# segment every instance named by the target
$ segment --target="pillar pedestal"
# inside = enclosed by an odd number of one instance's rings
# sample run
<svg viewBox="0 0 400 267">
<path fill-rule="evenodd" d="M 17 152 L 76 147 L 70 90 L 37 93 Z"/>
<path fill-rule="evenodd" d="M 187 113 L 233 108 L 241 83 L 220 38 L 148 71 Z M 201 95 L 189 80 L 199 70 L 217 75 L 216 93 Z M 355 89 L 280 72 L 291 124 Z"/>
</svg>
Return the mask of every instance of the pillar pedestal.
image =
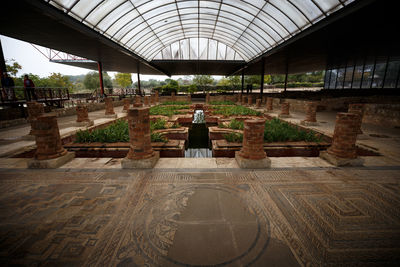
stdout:
<svg viewBox="0 0 400 267">
<path fill-rule="evenodd" d="M 241 150 L 235 153 L 235 158 L 238 164 L 241 168 L 248 169 L 259 169 L 270 168 L 271 164 L 270 160 L 267 156 L 264 150 L 263 143 L 264 145 L 264 130 L 265 120 L 244 120 L 244 127 L 243 142 Z"/>
<path fill-rule="evenodd" d="M 347 113 L 338 113 L 336 117 L 335 129 L 332 141 L 332 145 L 326 151 L 320 152 L 320 157 L 324 159 L 330 163 L 336 166 L 363 166 L 363 159 L 357 157 L 356 142 L 359 122 L 358 121 L 359 117 L 357 114 Z"/>
<path fill-rule="evenodd" d="M 281 113 L 277 116 L 280 118 L 289 118 L 291 117 L 290 112 L 290 103 L 286 102 L 285 102 L 281 104 Z"/>
<path fill-rule="evenodd" d="M 157 162 L 160 156 L 158 152 L 153 151 L 151 144 L 150 129 L 149 107 L 143 107 L 141 108 L 133 108 L 128 111 L 129 137 L 130 135 L 130 147 L 129 151 L 127 155 L 121 162 L 121 167 L 130 169 L 133 168 L 137 168 L 144 169 L 153 168 Z"/>
<path fill-rule="evenodd" d="M 316 115 L 317 107 L 316 103 L 312 102 L 310 102 L 306 104 L 306 119 L 300 122 L 301 125 L 310 126 L 315 126 L 319 125 L 316 119 Z"/>
</svg>

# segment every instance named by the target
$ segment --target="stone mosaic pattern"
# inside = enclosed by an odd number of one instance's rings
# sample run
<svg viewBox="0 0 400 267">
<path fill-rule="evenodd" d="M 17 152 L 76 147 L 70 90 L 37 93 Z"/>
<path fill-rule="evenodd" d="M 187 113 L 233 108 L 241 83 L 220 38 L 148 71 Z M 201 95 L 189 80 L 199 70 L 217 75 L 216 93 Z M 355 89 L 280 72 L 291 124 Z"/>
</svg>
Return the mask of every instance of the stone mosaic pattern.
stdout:
<svg viewBox="0 0 400 267">
<path fill-rule="evenodd" d="M 231 266 L 265 266 L 272 263 L 278 266 L 337 265 L 394 265 L 400 261 L 400 180 L 397 170 L 345 169 L 316 169 L 221 172 L 170 172 L 161 170 L 144 172 L 120 170 L 82 170 L 78 171 L 48 170 L 28 171 L 24 170 L 0 171 L 0 265 L 11 265 L 15 264 L 53 266 L 183 266 L 208 265 Z"/>
</svg>

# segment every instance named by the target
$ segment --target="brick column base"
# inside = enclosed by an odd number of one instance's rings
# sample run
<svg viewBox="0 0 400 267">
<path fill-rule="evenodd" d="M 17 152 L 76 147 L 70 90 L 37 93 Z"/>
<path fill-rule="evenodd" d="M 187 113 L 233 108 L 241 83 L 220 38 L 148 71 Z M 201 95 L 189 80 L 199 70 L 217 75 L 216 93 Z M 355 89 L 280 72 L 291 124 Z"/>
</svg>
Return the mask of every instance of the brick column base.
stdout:
<svg viewBox="0 0 400 267">
<path fill-rule="evenodd" d="M 131 102 L 130 98 L 124 98 L 123 101 L 123 108 L 122 112 L 124 113 L 128 113 L 127 112 L 130 106 L 130 100 Z"/>
<path fill-rule="evenodd" d="M 76 106 L 76 110 L 77 118 L 75 125 L 79 127 L 86 126 L 91 126 L 94 124 L 93 120 L 90 120 L 88 114 L 88 110 L 87 106 L 82 104 L 78 104 L 78 106 Z"/>
<path fill-rule="evenodd" d="M 155 103 L 158 103 L 159 101 L 159 93 L 157 90 L 155 93 Z"/>
<path fill-rule="evenodd" d="M 105 107 L 105 117 L 108 118 L 117 118 L 117 114 L 115 114 L 113 106 L 113 103 L 112 98 L 108 97 L 106 97 L 105 99 L 104 97 Z"/>
<path fill-rule="evenodd" d="M 357 133 L 359 134 L 363 134 L 362 129 L 361 131 L 362 122 L 364 114 L 364 104 L 349 104 L 348 110 L 348 114 L 349 113 L 357 114 L 359 116 L 358 125 L 358 129 Z"/>
<path fill-rule="evenodd" d="M 149 106 L 150 105 L 149 96 L 144 96 L 144 106 Z"/>
<path fill-rule="evenodd" d="M 256 99 L 256 108 L 260 108 L 261 106 L 261 99 Z"/>
<path fill-rule="evenodd" d="M 320 156 L 332 164 L 338 166 L 360 166 L 363 164 L 363 160 L 357 157 L 356 140 L 357 139 L 358 123 L 359 116 L 357 114 L 347 113 L 337 113 L 336 119 L 335 128 L 331 146 L 327 150 L 320 153 Z"/>
<path fill-rule="evenodd" d="M 62 165 L 71 160 L 75 157 L 75 154 L 71 152 L 68 152 L 62 147 L 56 115 L 52 114 L 44 115 L 39 117 L 32 123 L 33 129 L 33 134 L 35 135 L 36 143 L 37 148 L 33 159 L 29 160 L 27 163 L 27 168 L 57 168 Z"/>
<path fill-rule="evenodd" d="M 305 120 L 301 121 L 301 125 L 312 126 L 320 125 L 317 122 L 316 118 L 317 104 L 313 102 L 308 102 L 306 105 L 306 116 Z"/>
<path fill-rule="evenodd" d="M 137 95 L 135 97 L 135 101 L 133 105 L 133 107 L 138 108 L 138 107 L 142 107 L 143 105 L 141 101 L 141 97 Z"/>
<path fill-rule="evenodd" d="M 242 93 L 240 93 L 238 94 L 237 103 L 240 104 L 242 103 Z"/>
<path fill-rule="evenodd" d="M 264 145 L 264 132 L 265 120 L 244 120 L 244 127 L 243 142 L 241 150 L 235 153 L 235 158 L 238 164 L 241 168 L 250 169 L 254 169 L 269 168 L 271 164 L 270 160 L 265 153 L 263 143 Z"/>
<path fill-rule="evenodd" d="M 253 97 L 254 96 L 250 95 L 248 97 L 248 103 L 247 103 L 250 107 L 253 103 Z"/>
<path fill-rule="evenodd" d="M 122 168 L 153 168 L 157 162 L 159 158 L 159 152 L 153 151 L 151 144 L 150 130 L 150 126 L 149 107 L 144 107 L 142 108 L 133 108 L 128 111 L 129 137 L 130 135 L 130 148 L 126 158 L 123 159 L 121 163 Z"/>
<path fill-rule="evenodd" d="M 266 104 L 267 113 L 268 112 L 272 112 L 273 110 L 273 98 L 269 97 L 267 97 Z"/>
<path fill-rule="evenodd" d="M 244 105 L 248 104 L 247 103 L 247 96 L 242 96 L 242 100 L 241 104 Z"/>
<path fill-rule="evenodd" d="M 209 104 L 210 100 L 210 95 L 208 92 L 206 95 L 206 104 Z"/>
<path fill-rule="evenodd" d="M 291 117 L 290 112 L 290 103 L 286 102 L 285 102 L 281 104 L 281 112 L 278 117 L 281 118 L 289 118 Z"/>
<path fill-rule="evenodd" d="M 28 101 L 27 103 L 27 107 L 28 117 L 27 119 L 30 124 L 31 124 L 31 128 L 30 133 L 23 139 L 30 140 L 34 140 L 35 138 L 33 134 L 33 132 L 32 123 L 40 116 L 44 114 L 44 109 L 43 105 L 35 101 Z"/>
</svg>

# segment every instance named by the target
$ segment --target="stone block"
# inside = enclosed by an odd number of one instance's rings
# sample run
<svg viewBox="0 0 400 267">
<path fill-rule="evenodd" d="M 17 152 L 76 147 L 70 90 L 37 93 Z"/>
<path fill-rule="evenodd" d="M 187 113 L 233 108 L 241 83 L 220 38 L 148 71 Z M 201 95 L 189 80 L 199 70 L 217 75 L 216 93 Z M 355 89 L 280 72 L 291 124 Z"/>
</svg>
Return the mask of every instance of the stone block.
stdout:
<svg viewBox="0 0 400 267">
<path fill-rule="evenodd" d="M 94 125 L 94 121 L 92 120 L 87 120 L 89 121 L 75 122 L 75 126 L 78 127 L 87 127 L 92 126 Z"/>
<path fill-rule="evenodd" d="M 153 156 L 148 158 L 142 159 L 136 159 L 124 158 L 121 162 L 121 167 L 124 169 L 149 169 L 154 168 L 154 167 L 159 159 L 160 157 L 160 153 L 157 151 L 155 151 Z"/>
<path fill-rule="evenodd" d="M 117 114 L 107 114 L 103 116 L 106 118 L 117 118 L 118 117 Z"/>
<path fill-rule="evenodd" d="M 236 161 L 240 167 L 240 168 L 247 169 L 266 169 L 271 167 L 271 160 L 268 158 L 258 159 L 256 160 L 244 158 L 245 157 L 240 156 L 239 151 L 236 151 L 235 153 L 235 157 Z"/>
<path fill-rule="evenodd" d="M 363 159 L 358 157 L 354 158 L 342 158 L 335 155 L 331 154 L 326 151 L 321 151 L 320 153 L 320 157 L 330 163 L 335 166 L 341 167 L 348 166 L 350 167 L 355 166 L 363 166 L 364 162 L 364 160 Z"/>
<path fill-rule="evenodd" d="M 39 160 L 34 158 L 27 161 L 27 167 L 31 169 L 52 169 L 57 168 L 65 164 L 75 158 L 75 152 L 67 152 L 67 153 L 59 157 L 50 159 Z"/>
</svg>

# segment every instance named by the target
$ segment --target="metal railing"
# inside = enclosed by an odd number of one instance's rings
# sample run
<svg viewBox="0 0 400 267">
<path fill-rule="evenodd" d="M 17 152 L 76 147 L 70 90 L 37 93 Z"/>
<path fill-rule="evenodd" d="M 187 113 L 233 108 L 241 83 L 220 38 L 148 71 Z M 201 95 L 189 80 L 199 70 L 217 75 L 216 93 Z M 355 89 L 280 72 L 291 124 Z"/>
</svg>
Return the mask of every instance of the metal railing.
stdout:
<svg viewBox="0 0 400 267">
<path fill-rule="evenodd" d="M 16 86 L 11 88 L 1 88 L 1 100 L 2 104 L 23 103 L 30 100 L 37 100 L 35 101 L 46 103 L 46 105 L 54 105 L 54 101 L 56 105 L 62 105 L 62 101 L 69 100 L 69 92 L 68 88 L 54 88 L 40 87 L 36 87 L 30 95 L 32 99 L 29 99 L 27 91 L 24 87 L 20 86 Z"/>
</svg>

